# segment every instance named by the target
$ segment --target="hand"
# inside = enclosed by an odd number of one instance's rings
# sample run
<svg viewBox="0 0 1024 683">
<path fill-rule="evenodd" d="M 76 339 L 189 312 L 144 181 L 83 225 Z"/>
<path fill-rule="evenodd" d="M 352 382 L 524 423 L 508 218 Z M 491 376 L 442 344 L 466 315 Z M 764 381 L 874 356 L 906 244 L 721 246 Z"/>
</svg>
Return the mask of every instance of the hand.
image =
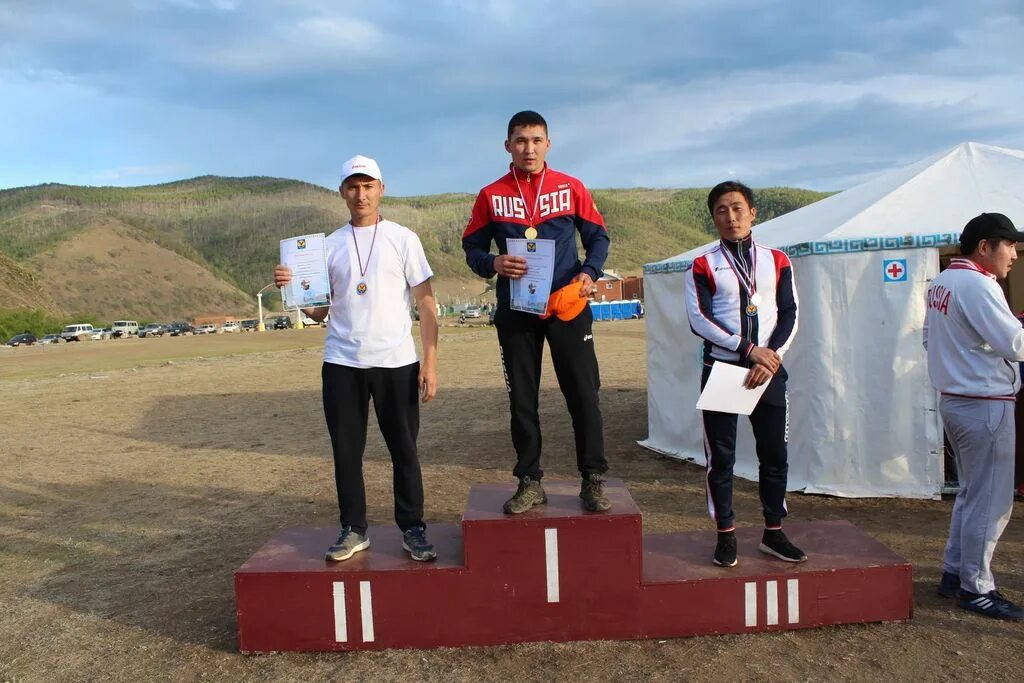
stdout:
<svg viewBox="0 0 1024 683">
<path fill-rule="evenodd" d="M 497 274 L 512 279 L 518 279 L 524 276 L 527 272 L 527 262 L 525 257 L 506 255 L 498 255 L 494 261 L 493 266 Z"/>
<path fill-rule="evenodd" d="M 275 267 L 274 274 L 274 284 L 279 288 L 286 286 L 292 281 L 292 270 L 287 266 L 279 264 Z"/>
<path fill-rule="evenodd" d="M 572 282 L 581 282 L 580 293 L 580 297 L 589 296 L 595 293 L 597 288 L 589 274 L 584 271 L 582 271 L 572 279 Z"/>
<path fill-rule="evenodd" d="M 433 365 L 421 365 L 418 378 L 418 382 L 422 403 L 427 403 L 435 397 L 437 388 L 437 377 L 436 370 Z"/>
<path fill-rule="evenodd" d="M 765 347 L 755 347 L 748 355 L 748 359 L 753 363 L 764 367 L 772 374 L 776 373 L 781 365 L 781 357 L 774 351 Z"/>
<path fill-rule="evenodd" d="M 744 387 L 748 389 L 754 389 L 762 385 L 768 381 L 773 377 L 773 373 L 764 366 L 756 363 L 750 370 L 744 382 Z"/>
</svg>

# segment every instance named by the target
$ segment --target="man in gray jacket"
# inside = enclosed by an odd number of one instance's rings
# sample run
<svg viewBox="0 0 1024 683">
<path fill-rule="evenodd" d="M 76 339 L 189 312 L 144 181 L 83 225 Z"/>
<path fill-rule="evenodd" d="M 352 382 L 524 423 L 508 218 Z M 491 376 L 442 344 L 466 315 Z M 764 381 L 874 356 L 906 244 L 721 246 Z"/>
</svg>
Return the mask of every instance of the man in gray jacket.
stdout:
<svg viewBox="0 0 1024 683">
<path fill-rule="evenodd" d="M 1021 385 L 1017 361 L 1024 361 L 1024 329 L 1011 312 L 997 279 L 1005 279 L 1017 257 L 1016 245 L 1024 236 L 1005 215 L 985 212 L 968 222 L 960 237 L 961 258 L 951 260 L 949 267 L 935 278 L 927 293 L 924 338 L 931 381 L 940 394 L 940 411 L 946 434 L 954 452 L 960 486 L 953 508 L 944 558 L 944 571 L 937 591 L 944 597 L 956 596 L 960 607 L 994 618 L 1024 621 L 1024 610 L 1003 597 L 996 589 L 990 565 L 999 538 L 1012 511 L 1015 449 L 1014 399 Z"/>
</svg>

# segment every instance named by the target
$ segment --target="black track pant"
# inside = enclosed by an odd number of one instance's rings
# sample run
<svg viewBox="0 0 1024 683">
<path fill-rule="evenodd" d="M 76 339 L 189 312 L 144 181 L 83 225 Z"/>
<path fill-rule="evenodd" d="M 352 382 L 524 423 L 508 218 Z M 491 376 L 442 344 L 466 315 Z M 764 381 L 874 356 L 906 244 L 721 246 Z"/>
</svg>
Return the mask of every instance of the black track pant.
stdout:
<svg viewBox="0 0 1024 683">
<path fill-rule="evenodd" d="M 604 474 L 607 470 L 603 439 L 603 424 L 599 404 L 600 379 L 592 332 L 593 317 L 588 305 L 573 321 L 564 322 L 553 316 L 544 320 L 535 315 L 499 308 L 495 318 L 505 378 L 510 400 L 512 441 L 517 454 L 517 462 L 512 474 L 518 477 L 542 478 L 543 474 L 540 464 L 542 440 L 538 410 L 540 381 L 544 341 L 548 342 L 559 386 L 565 398 L 573 425 L 578 470 L 584 474 Z"/>
<path fill-rule="evenodd" d="M 419 362 L 402 367 L 361 369 L 324 362 L 322 370 L 324 411 L 332 444 L 341 526 L 348 526 L 362 535 L 367 530 L 365 490 L 362 467 L 362 461 L 366 443 L 369 403 L 372 397 L 378 423 L 392 458 L 395 520 L 403 532 L 417 526 L 425 526 L 422 521 L 424 504 L 423 485 L 416 445 L 419 426 L 418 380 Z"/>
<path fill-rule="evenodd" d="M 787 436 L 788 420 L 784 380 L 777 376 L 750 416 L 759 464 L 759 492 L 766 527 L 779 527 L 787 513 L 785 499 L 788 471 Z M 735 461 L 737 414 L 703 411 L 705 450 L 707 460 L 706 481 L 709 512 L 721 532 L 734 528 L 733 493 L 733 469 Z M 701 387 L 706 383 L 711 368 L 706 366 L 702 374 Z"/>
</svg>

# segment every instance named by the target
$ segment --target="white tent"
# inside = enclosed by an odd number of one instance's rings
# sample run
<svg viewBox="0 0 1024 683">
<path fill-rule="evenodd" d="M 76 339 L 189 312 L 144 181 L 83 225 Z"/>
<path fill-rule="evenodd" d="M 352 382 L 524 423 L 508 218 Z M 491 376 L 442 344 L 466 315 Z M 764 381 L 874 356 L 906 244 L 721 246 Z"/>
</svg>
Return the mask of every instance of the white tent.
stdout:
<svg viewBox="0 0 1024 683">
<path fill-rule="evenodd" d="M 939 248 L 955 246 L 963 226 L 971 217 L 985 211 L 1005 213 L 1019 226 L 1024 225 L 1024 151 L 967 143 L 912 165 L 886 172 L 865 183 L 755 227 L 755 241 L 785 250 L 792 257 L 800 305 L 799 331 L 784 362 L 789 373 L 790 489 L 846 496 L 936 497 L 943 484 L 943 440 L 936 395 L 929 381 L 921 337 L 926 287 L 939 271 Z M 690 331 L 684 303 L 684 274 L 705 246 L 645 267 L 648 349 L 648 438 L 640 444 L 664 454 L 705 463 L 700 415 L 694 408 L 699 392 L 701 341 Z M 755 480 L 758 471 L 748 420 L 740 418 L 735 474 Z"/>
</svg>

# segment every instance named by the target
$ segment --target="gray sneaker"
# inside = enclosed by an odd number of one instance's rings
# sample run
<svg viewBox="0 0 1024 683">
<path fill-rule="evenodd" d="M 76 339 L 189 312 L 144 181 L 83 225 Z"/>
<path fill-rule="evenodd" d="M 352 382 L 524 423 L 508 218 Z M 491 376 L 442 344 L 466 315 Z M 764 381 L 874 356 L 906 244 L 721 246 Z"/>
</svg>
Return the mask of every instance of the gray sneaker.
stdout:
<svg viewBox="0 0 1024 683">
<path fill-rule="evenodd" d="M 403 549 L 410 553 L 411 559 L 422 562 L 435 560 L 437 557 L 437 553 L 432 544 L 427 541 L 424 527 L 414 527 L 404 532 L 403 537 Z"/>
<path fill-rule="evenodd" d="M 593 512 L 600 512 L 609 510 L 612 507 L 610 502 L 603 492 L 603 487 L 604 481 L 601 475 L 592 473 L 584 475 L 579 496 L 582 500 L 584 509 Z"/>
<path fill-rule="evenodd" d="M 335 561 L 341 561 L 346 560 L 356 553 L 370 548 L 370 541 L 366 536 L 353 531 L 348 527 L 343 527 L 341 533 L 336 541 L 327 551 L 326 556 L 326 560 Z"/>
<path fill-rule="evenodd" d="M 532 479 L 528 476 L 524 476 L 520 480 L 516 493 L 504 504 L 503 509 L 506 514 L 519 514 L 524 512 L 536 505 L 545 504 L 547 501 L 546 495 L 539 480 Z"/>
</svg>

